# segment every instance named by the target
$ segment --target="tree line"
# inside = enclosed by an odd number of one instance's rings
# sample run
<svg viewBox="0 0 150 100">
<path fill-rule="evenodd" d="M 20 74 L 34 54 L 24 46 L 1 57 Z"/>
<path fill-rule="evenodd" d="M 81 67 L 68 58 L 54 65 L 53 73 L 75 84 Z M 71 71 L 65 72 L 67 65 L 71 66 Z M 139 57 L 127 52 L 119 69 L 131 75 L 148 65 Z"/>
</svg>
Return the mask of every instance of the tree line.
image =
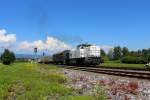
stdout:
<svg viewBox="0 0 150 100">
<path fill-rule="evenodd" d="M 119 60 L 123 63 L 131 63 L 140 64 L 144 64 L 150 62 L 150 47 L 149 49 L 145 49 L 134 51 L 128 51 L 130 50 L 126 47 L 121 48 L 120 46 L 117 46 L 112 49 L 110 50 L 109 51 L 106 55 L 106 53 L 102 48 L 101 51 L 101 55 L 105 62 L 105 60 Z"/>
</svg>

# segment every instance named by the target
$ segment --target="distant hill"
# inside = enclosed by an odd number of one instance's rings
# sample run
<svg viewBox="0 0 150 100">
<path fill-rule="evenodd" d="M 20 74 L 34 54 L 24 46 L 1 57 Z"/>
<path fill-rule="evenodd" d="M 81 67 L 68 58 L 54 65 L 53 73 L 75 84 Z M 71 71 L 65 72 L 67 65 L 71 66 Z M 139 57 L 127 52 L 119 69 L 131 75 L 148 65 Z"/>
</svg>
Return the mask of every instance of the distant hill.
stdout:
<svg viewBox="0 0 150 100">
<path fill-rule="evenodd" d="M 15 55 L 17 59 L 22 58 L 30 59 L 28 58 L 32 59 L 35 58 L 35 55 L 31 54 L 15 54 Z M 44 57 L 41 55 L 37 55 L 38 58 Z M 0 53 L 0 57 L 1 55 L 3 53 Z M 50 55 L 49 57 L 51 57 Z"/>
<path fill-rule="evenodd" d="M 20 59 L 18 58 L 24 58 L 28 59 L 28 58 L 32 59 L 35 58 L 35 55 L 29 54 L 15 54 L 16 58 Z M 42 57 L 42 55 L 37 55 L 38 58 Z"/>
</svg>

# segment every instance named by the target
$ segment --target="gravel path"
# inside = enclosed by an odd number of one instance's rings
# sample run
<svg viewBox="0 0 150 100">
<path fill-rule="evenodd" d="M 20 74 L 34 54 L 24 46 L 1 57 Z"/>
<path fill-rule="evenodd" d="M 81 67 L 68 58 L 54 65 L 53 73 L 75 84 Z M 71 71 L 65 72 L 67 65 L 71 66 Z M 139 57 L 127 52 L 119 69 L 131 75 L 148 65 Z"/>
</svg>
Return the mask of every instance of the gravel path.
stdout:
<svg viewBox="0 0 150 100">
<path fill-rule="evenodd" d="M 142 79 L 131 78 L 116 76 L 103 74 L 99 74 L 90 72 L 80 71 L 68 69 L 63 69 L 63 72 L 68 79 L 69 80 L 67 84 L 68 86 L 73 88 L 79 90 L 80 94 L 83 95 L 94 95 L 94 96 L 98 94 L 97 87 L 97 86 L 100 87 L 100 93 L 105 93 L 108 100 L 150 100 L 150 80 L 146 80 Z"/>
</svg>

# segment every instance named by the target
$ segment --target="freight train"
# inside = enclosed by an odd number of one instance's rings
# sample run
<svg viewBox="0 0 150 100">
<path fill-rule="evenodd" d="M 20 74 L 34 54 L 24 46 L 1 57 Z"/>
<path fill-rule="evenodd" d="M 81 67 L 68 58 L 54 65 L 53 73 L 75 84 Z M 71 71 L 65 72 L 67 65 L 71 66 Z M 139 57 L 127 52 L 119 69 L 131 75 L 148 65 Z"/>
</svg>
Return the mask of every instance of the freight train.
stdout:
<svg viewBox="0 0 150 100">
<path fill-rule="evenodd" d="M 100 54 L 100 47 L 94 45 L 88 44 L 81 44 L 77 46 L 75 50 L 66 50 L 64 51 L 53 55 L 53 62 L 56 64 L 70 65 L 74 65 L 91 66 L 91 65 L 93 66 L 98 65 L 103 62 L 103 61 Z"/>
</svg>

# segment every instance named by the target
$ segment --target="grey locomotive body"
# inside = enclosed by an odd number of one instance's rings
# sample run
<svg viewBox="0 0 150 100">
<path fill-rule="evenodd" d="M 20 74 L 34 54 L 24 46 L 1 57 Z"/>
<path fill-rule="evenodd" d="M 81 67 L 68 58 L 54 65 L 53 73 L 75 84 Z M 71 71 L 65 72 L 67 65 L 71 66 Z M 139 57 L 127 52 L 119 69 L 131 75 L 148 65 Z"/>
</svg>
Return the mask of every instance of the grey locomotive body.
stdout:
<svg viewBox="0 0 150 100">
<path fill-rule="evenodd" d="M 66 50 L 60 53 L 54 54 L 53 56 L 53 60 L 55 64 L 59 64 L 72 65 L 83 65 L 81 66 L 86 65 L 88 66 L 93 65 L 97 65 L 103 62 L 100 55 L 100 48 L 97 46 L 86 44 L 81 44 L 80 46 L 79 44 L 75 50 Z"/>
</svg>

